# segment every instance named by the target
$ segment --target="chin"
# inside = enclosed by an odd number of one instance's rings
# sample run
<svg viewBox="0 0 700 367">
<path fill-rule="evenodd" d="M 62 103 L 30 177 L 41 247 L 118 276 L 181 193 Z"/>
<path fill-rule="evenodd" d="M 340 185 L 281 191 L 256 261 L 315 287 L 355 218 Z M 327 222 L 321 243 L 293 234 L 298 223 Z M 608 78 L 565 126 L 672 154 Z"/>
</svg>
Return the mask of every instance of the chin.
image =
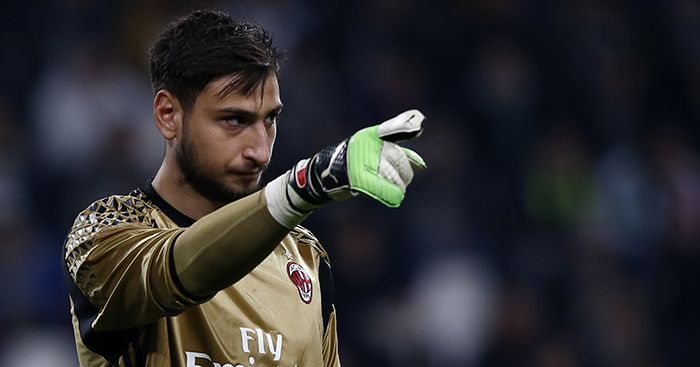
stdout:
<svg viewBox="0 0 700 367">
<path fill-rule="evenodd" d="M 231 193 L 236 193 L 236 196 L 245 196 L 255 192 L 260 188 L 259 179 L 255 179 L 251 180 L 242 180 L 235 184 L 226 186 Z"/>
<path fill-rule="evenodd" d="M 227 187 L 232 191 L 238 192 L 255 191 L 259 186 L 259 178 L 243 179 L 237 178 L 239 179 L 228 181 Z"/>
</svg>

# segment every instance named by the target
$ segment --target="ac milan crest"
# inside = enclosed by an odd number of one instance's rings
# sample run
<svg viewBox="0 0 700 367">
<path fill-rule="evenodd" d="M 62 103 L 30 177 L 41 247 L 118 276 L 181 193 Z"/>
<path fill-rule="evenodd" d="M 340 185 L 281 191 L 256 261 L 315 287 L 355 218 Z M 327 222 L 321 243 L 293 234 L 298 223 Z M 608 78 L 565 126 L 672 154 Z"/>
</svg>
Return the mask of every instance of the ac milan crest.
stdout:
<svg viewBox="0 0 700 367">
<path fill-rule="evenodd" d="M 290 279 L 297 288 L 301 299 L 305 304 L 310 304 L 312 297 L 313 288 L 311 279 L 307 273 L 302 266 L 294 262 L 289 262 L 287 268 L 288 275 Z"/>
</svg>

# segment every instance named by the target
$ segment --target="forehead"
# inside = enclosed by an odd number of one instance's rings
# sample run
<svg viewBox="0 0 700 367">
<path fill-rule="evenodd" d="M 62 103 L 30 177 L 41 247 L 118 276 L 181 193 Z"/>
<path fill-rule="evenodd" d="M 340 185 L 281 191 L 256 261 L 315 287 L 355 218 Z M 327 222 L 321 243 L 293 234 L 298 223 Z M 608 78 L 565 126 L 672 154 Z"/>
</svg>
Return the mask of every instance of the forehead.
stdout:
<svg viewBox="0 0 700 367">
<path fill-rule="evenodd" d="M 239 90 L 234 90 L 229 93 L 223 93 L 236 77 L 235 75 L 224 76 L 213 80 L 205 87 L 196 100 L 195 105 L 206 110 L 216 108 L 235 107 L 251 111 L 265 110 L 272 109 L 281 104 L 278 81 L 273 72 L 267 78 L 248 95 Z"/>
</svg>

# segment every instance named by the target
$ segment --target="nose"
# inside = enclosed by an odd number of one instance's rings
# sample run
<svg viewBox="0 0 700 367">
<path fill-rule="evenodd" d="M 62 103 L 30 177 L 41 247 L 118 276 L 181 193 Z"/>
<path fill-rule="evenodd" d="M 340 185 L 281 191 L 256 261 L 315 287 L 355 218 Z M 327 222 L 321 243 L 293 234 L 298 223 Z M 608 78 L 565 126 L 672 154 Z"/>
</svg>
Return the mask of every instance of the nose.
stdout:
<svg viewBox="0 0 700 367">
<path fill-rule="evenodd" d="M 257 122 L 248 126 L 246 130 L 247 133 L 245 137 L 245 147 L 242 154 L 245 159 L 253 162 L 259 166 L 266 165 L 269 163 L 271 156 L 271 140 L 273 138 L 263 122 Z"/>
</svg>

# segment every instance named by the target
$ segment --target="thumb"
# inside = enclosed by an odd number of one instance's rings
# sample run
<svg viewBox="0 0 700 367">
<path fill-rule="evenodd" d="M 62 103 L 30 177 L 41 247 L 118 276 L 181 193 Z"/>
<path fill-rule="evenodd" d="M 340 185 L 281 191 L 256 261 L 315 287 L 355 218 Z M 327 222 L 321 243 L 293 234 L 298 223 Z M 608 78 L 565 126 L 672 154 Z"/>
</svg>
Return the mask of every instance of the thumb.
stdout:
<svg viewBox="0 0 700 367">
<path fill-rule="evenodd" d="M 381 139 L 386 141 L 395 142 L 414 138 L 420 136 L 423 130 L 423 126 L 425 121 L 425 117 L 418 109 L 413 109 L 404 112 L 384 122 L 378 126 L 378 134 Z"/>
</svg>

